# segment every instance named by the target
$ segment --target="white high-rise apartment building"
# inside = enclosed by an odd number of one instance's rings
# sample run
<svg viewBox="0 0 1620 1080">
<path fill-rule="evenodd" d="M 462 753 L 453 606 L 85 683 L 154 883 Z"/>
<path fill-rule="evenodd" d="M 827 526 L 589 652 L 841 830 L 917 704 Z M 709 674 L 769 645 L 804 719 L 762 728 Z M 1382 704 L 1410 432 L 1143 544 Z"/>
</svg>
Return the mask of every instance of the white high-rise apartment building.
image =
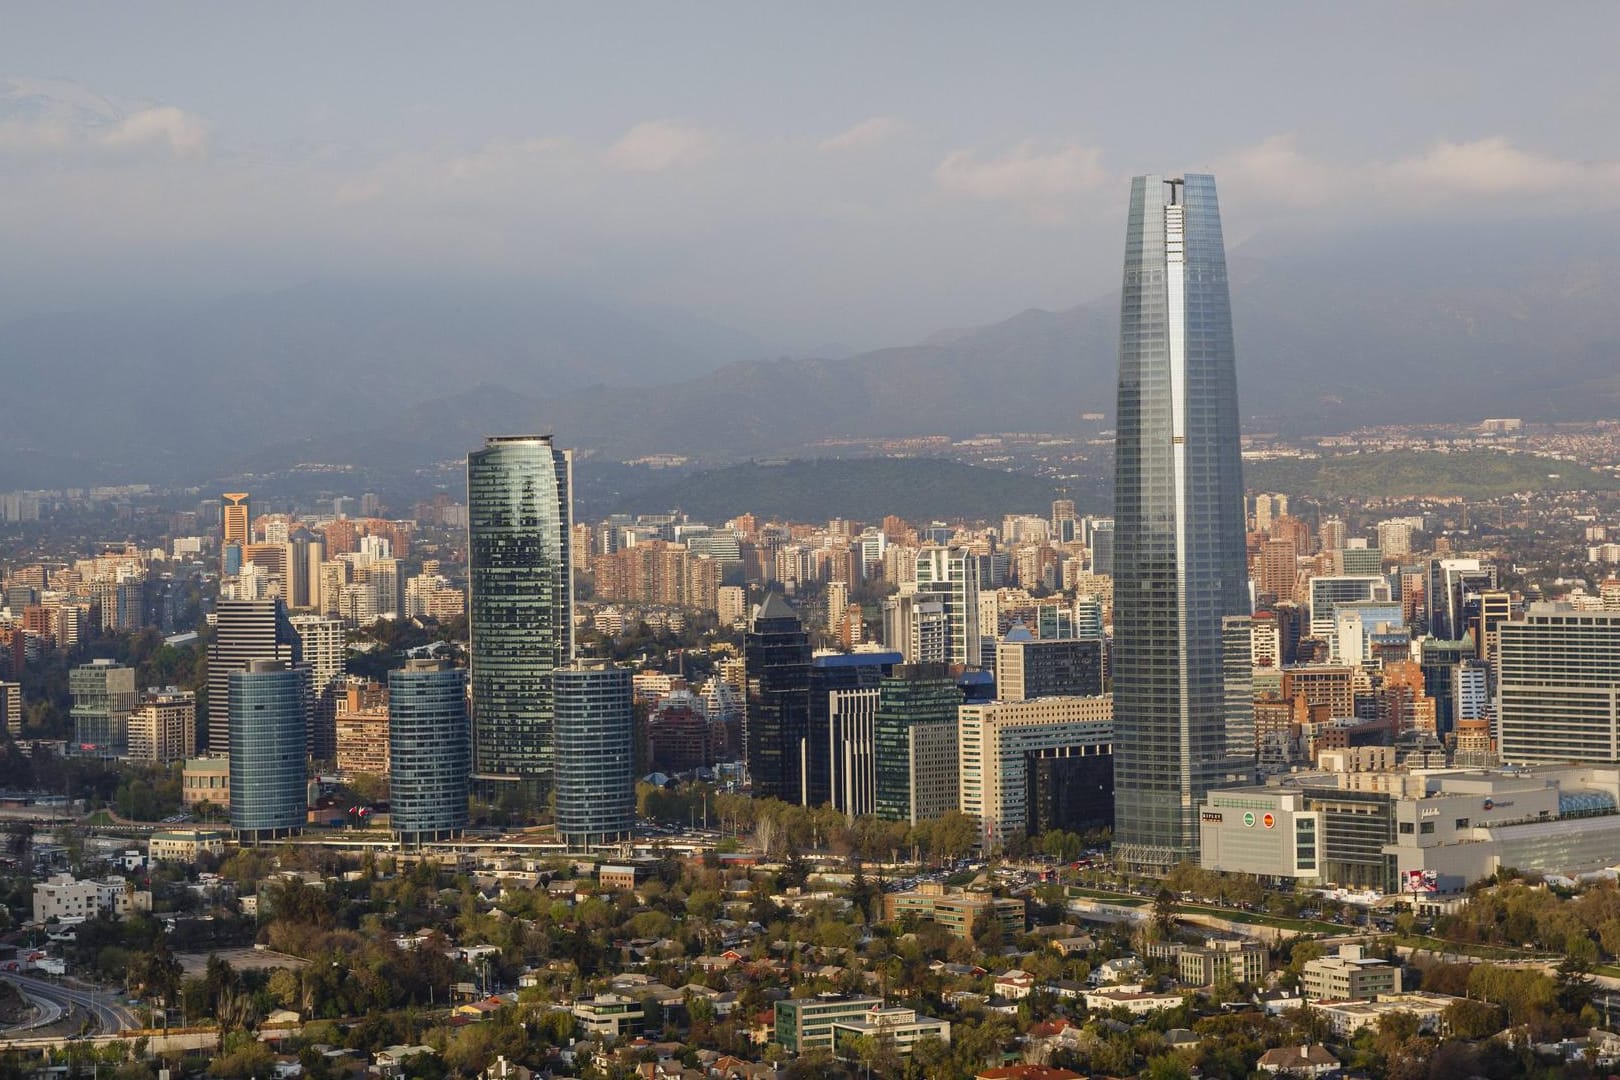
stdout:
<svg viewBox="0 0 1620 1080">
<path fill-rule="evenodd" d="M 1620 612 L 1580 611 L 1560 604 L 1533 604 L 1523 620 L 1500 625 L 1500 669 L 1498 677 L 1499 750 L 1502 761 L 1512 763 L 1571 762 L 1620 762 Z"/>
<path fill-rule="evenodd" d="M 966 548 L 929 546 L 918 551 L 916 566 L 917 591 L 936 593 L 942 598 L 949 635 L 947 662 L 972 667 L 983 665 L 980 642 L 978 571 L 977 558 Z"/>
<path fill-rule="evenodd" d="M 1050 697 L 1018 702 L 998 702 L 961 706 L 958 715 L 959 800 L 962 812 L 979 820 L 984 843 L 993 848 L 1005 842 L 1011 834 L 1025 830 L 1028 807 L 1027 771 L 1029 755 L 1082 756 L 1111 753 L 1114 733 L 1112 696 L 1091 697 Z"/>
</svg>

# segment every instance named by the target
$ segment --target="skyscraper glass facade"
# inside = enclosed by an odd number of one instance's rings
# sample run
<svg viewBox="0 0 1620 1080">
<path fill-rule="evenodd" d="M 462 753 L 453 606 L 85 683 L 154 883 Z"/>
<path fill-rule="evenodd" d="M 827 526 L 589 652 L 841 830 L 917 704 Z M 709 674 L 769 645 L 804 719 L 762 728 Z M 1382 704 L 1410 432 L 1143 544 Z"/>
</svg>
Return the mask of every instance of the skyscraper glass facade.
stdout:
<svg viewBox="0 0 1620 1080">
<path fill-rule="evenodd" d="M 1198 856 L 1198 807 L 1206 791 L 1222 778 L 1225 749 L 1221 619 L 1248 612 L 1244 511 L 1233 339 L 1222 235 L 1213 176 L 1191 174 L 1182 179 L 1148 175 L 1132 180 L 1122 290 L 1116 448 L 1114 651 L 1117 856 L 1124 864 L 1159 869 Z"/>
<path fill-rule="evenodd" d="M 468 823 L 469 776 L 471 769 L 471 738 L 465 695 L 466 671 L 449 667 L 448 662 L 412 660 L 405 668 L 389 672 L 389 761 L 392 829 L 405 846 L 457 836 Z"/>
<path fill-rule="evenodd" d="M 134 669 L 103 659 L 74 668 L 69 674 L 69 687 L 72 697 L 71 715 L 77 752 L 83 755 L 110 758 L 122 757 L 129 751 L 129 722 L 138 700 Z"/>
<path fill-rule="evenodd" d="M 284 601 L 273 598 L 261 600 L 222 599 L 217 602 L 215 614 L 215 632 L 208 659 L 208 701 L 207 752 L 214 754 L 228 753 L 230 749 L 229 677 L 232 672 L 246 670 L 252 661 L 263 660 L 297 664 L 303 661 L 302 641 L 289 619 Z"/>
<path fill-rule="evenodd" d="M 557 752 L 556 828 L 570 846 L 589 847 L 628 838 L 633 830 L 635 813 L 633 745 L 633 691 L 631 670 L 596 661 L 584 661 L 555 673 L 555 735 Z"/>
<path fill-rule="evenodd" d="M 248 670 L 230 672 L 230 824 L 240 839 L 251 842 L 276 838 L 300 830 L 307 820 L 306 754 L 309 672 L 275 661 L 252 661 Z"/>
<path fill-rule="evenodd" d="M 745 669 L 748 691 L 744 730 L 747 769 L 755 798 L 777 798 L 790 803 L 804 803 L 808 753 L 810 668 L 812 649 L 800 619 L 782 596 L 772 591 L 756 609 L 745 639 Z"/>
<path fill-rule="evenodd" d="M 470 676 L 475 778 L 484 797 L 530 808 L 545 804 L 555 777 L 553 673 L 572 658 L 571 501 L 571 453 L 555 448 L 549 435 L 490 438 L 485 448 L 468 454 Z"/>
<path fill-rule="evenodd" d="M 956 808 L 958 799 L 957 724 L 963 695 L 945 664 L 898 665 L 879 683 L 879 701 L 874 725 L 873 750 L 875 784 L 875 813 L 884 819 L 919 822 Z"/>
</svg>

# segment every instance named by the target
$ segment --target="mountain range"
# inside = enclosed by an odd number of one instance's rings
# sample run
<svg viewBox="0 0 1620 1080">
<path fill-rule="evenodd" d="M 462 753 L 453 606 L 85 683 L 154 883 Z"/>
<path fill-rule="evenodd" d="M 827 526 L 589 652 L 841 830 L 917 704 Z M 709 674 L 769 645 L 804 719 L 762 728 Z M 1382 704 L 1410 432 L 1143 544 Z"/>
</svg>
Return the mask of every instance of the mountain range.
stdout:
<svg viewBox="0 0 1620 1080">
<path fill-rule="evenodd" d="M 610 460 L 674 453 L 714 464 L 799 452 L 823 439 L 1010 431 L 1074 432 L 1081 412 L 1112 413 L 1118 298 L 1109 295 L 1060 311 L 1028 310 L 991 326 L 939 333 L 916 344 L 836 358 L 761 359 L 767 348 L 745 335 L 682 313 L 644 309 L 528 286 L 310 284 L 298 289 L 200 303 L 34 316 L 0 327 L 0 381 L 9 405 L 0 435 L 0 489 L 116 480 L 203 481 L 230 472 L 266 472 L 309 461 L 412 468 L 461 456 L 488 433 L 539 430 Z M 1490 232 L 1439 227 L 1348 236 L 1264 238 L 1233 254 L 1231 275 L 1244 426 L 1254 431 L 1337 431 L 1364 424 L 1470 420 L 1491 414 L 1547 419 L 1611 416 L 1620 410 L 1620 308 L 1609 299 L 1620 263 L 1605 239 L 1620 231 L 1603 221 Z"/>
</svg>

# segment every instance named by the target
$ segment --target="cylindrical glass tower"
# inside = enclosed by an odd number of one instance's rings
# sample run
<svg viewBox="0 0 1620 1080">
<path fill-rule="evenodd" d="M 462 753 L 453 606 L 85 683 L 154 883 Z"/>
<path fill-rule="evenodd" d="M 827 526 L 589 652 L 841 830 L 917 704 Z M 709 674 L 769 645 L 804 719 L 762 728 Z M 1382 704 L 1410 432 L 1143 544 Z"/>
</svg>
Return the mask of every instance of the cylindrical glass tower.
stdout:
<svg viewBox="0 0 1620 1080">
<path fill-rule="evenodd" d="M 629 838 L 635 822 L 633 746 L 633 695 L 631 671 L 601 661 L 586 661 L 555 672 L 557 774 L 556 778 L 556 824 L 558 832 L 571 846 L 588 847 Z"/>
<path fill-rule="evenodd" d="M 255 842 L 285 836 L 301 830 L 307 820 L 306 755 L 309 694 L 308 672 L 279 661 L 250 660 L 246 670 L 229 673 L 230 813 L 232 830 L 242 842 Z"/>
<path fill-rule="evenodd" d="M 457 836 L 467 825 L 471 763 L 470 732 L 465 701 L 466 672 L 439 660 L 410 660 L 404 669 L 389 672 L 389 750 L 392 829 L 404 847 Z"/>
<path fill-rule="evenodd" d="M 572 659 L 571 478 L 571 454 L 555 448 L 549 436 L 494 437 L 468 457 L 470 671 L 474 776 L 480 795 L 520 811 L 544 806 L 554 782 L 553 673 Z"/>
</svg>

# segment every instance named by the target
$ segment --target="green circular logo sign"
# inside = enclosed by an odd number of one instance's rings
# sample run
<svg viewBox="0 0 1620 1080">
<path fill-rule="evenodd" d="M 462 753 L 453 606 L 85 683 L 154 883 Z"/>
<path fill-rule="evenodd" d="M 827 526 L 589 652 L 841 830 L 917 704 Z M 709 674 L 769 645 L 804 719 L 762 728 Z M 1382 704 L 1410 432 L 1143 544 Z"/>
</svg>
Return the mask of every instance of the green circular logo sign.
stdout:
<svg viewBox="0 0 1620 1080">
<path fill-rule="evenodd" d="M 1243 819 L 1245 827 L 1252 828 L 1256 822 L 1256 815 L 1251 811 L 1249 812 L 1245 812 Z"/>
</svg>

